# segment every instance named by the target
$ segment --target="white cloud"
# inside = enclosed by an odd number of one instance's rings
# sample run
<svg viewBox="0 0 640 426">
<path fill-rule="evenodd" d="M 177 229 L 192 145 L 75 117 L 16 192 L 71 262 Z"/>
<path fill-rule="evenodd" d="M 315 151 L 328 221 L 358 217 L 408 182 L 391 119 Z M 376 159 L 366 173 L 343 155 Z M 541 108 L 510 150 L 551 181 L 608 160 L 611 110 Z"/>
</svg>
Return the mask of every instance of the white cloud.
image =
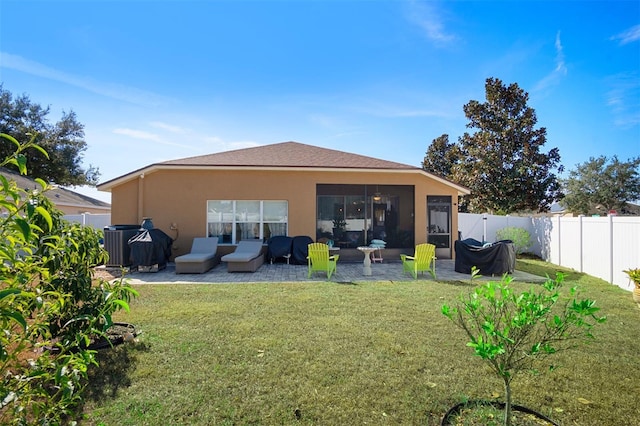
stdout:
<svg viewBox="0 0 640 426">
<path fill-rule="evenodd" d="M 204 140 L 207 144 L 222 144 L 223 142 L 221 138 L 216 136 L 212 136 L 208 137 L 205 137 Z"/>
<path fill-rule="evenodd" d="M 123 128 L 117 128 L 113 130 L 113 133 L 130 137 L 136 139 L 148 140 L 150 141 L 161 142 L 160 136 L 156 134 L 138 130 Z"/>
<path fill-rule="evenodd" d="M 335 117 L 320 113 L 313 113 L 308 116 L 309 121 L 314 124 L 324 128 L 334 129 L 338 127 L 342 127 L 342 125 L 338 123 Z"/>
<path fill-rule="evenodd" d="M 158 128 L 169 132 L 176 133 L 185 133 L 188 131 L 187 130 L 181 127 L 161 122 L 157 121 L 153 121 L 155 122 L 148 123 L 153 127 Z"/>
<path fill-rule="evenodd" d="M 224 151 L 229 150 L 234 150 L 254 147 L 261 146 L 262 144 L 252 141 L 236 141 L 234 142 L 230 142 L 225 144 L 228 148 L 229 149 L 224 149 Z"/>
<path fill-rule="evenodd" d="M 536 84 L 533 90 L 535 92 L 541 92 L 548 89 L 552 86 L 559 84 L 561 78 L 567 75 L 567 65 L 566 67 L 564 52 L 560 36 L 560 32 L 558 30 L 554 45 L 556 53 L 555 60 L 555 68 L 546 76 Z"/>
<path fill-rule="evenodd" d="M 99 82 L 87 77 L 70 74 L 49 67 L 40 63 L 26 59 L 20 56 L 4 52 L 0 52 L 0 68 L 10 69 L 43 78 L 56 81 L 76 87 L 110 98 L 134 104 L 146 106 L 153 106 L 169 104 L 169 99 L 153 93 L 145 91 L 133 87 L 117 84 Z"/>
<path fill-rule="evenodd" d="M 640 125 L 640 87 L 640 77 L 636 71 L 632 73 L 619 74 L 609 78 L 608 82 L 611 88 L 607 94 L 607 104 L 611 109 L 614 116 L 614 122 L 617 126 L 627 128 Z"/>
<path fill-rule="evenodd" d="M 402 118 L 431 117 L 450 118 L 457 115 L 448 109 L 449 102 L 441 98 L 425 95 L 423 100 L 417 101 L 414 99 L 407 98 L 394 101 L 389 100 L 381 101 L 366 100 L 357 105 L 351 107 L 354 111 L 371 116 L 385 118 Z M 439 105 L 438 107 L 425 105 L 427 103 L 434 105 Z"/>
<path fill-rule="evenodd" d="M 556 67 L 554 71 L 562 75 L 566 75 L 567 71 L 564 55 L 563 48 L 560 38 L 560 31 L 556 35 L 555 45 L 556 51 Z"/>
<path fill-rule="evenodd" d="M 619 45 L 623 45 L 634 42 L 640 40 L 640 24 L 632 27 L 612 37 L 611 36 L 611 40 L 619 40 Z"/>
<path fill-rule="evenodd" d="M 216 136 L 204 136 L 200 138 L 203 142 L 202 148 L 207 150 L 202 154 L 204 155 L 217 152 L 220 152 L 255 147 L 263 145 L 254 141 L 236 141 L 226 142 L 223 138 Z"/>
<path fill-rule="evenodd" d="M 127 128 L 117 128 L 113 130 L 113 133 L 131 138 L 136 139 L 158 143 L 165 145 L 192 149 L 189 145 L 177 143 L 165 140 L 160 135 L 146 131 Z"/>
<path fill-rule="evenodd" d="M 454 41 L 458 38 L 446 29 L 440 12 L 436 7 L 436 2 L 421 2 L 416 0 L 412 0 L 408 4 L 407 16 L 409 21 L 423 30 L 424 35 L 430 40 L 439 45 L 446 44 Z"/>
</svg>

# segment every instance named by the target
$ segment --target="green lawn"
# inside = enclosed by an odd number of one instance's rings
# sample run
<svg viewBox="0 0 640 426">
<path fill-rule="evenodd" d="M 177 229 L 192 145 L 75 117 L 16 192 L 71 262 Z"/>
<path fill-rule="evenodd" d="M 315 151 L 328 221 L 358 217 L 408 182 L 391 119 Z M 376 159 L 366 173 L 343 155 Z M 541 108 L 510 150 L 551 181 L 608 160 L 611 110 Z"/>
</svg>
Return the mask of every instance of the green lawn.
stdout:
<svg viewBox="0 0 640 426">
<path fill-rule="evenodd" d="M 138 285 L 139 297 L 132 304 L 130 313 L 121 315 L 118 319 L 136 324 L 143 332 L 137 344 L 125 345 L 101 354 L 103 368 L 93 372 L 82 424 L 110 425 L 268 425 L 301 424 L 343 425 L 368 424 L 436 425 L 450 406 L 467 398 L 488 398 L 503 393 L 501 381 L 491 375 L 481 360 L 473 357 L 461 331 L 440 313 L 441 304 L 453 302 L 460 293 L 472 290 L 472 283 L 419 281 L 415 282 L 338 284 L 329 282 L 309 283 L 206 285 Z M 640 388 L 640 309 L 633 303 L 630 293 L 588 276 L 570 272 L 567 284 L 579 283 L 584 295 L 596 299 L 609 320 L 595 329 L 596 341 L 549 359 L 561 368 L 540 376 L 525 374 L 514 382 L 514 402 L 535 409 L 565 425 L 640 425 L 637 402 Z M 519 270 L 555 275 L 547 263 L 532 261 L 519 261 Z"/>
</svg>

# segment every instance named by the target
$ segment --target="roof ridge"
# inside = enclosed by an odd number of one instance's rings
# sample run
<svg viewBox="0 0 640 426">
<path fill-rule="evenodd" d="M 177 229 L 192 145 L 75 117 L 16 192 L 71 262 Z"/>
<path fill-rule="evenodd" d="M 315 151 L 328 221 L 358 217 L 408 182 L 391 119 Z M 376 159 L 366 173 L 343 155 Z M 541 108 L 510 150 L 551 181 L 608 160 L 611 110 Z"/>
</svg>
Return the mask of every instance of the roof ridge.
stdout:
<svg viewBox="0 0 640 426">
<path fill-rule="evenodd" d="M 312 168 L 316 167 L 325 168 L 404 169 L 418 169 L 418 167 L 391 161 L 333 149 L 315 146 L 294 141 L 276 143 L 245 148 L 166 161 L 157 164 L 161 165 L 198 166 L 227 166 L 250 167 L 301 167 Z"/>
</svg>

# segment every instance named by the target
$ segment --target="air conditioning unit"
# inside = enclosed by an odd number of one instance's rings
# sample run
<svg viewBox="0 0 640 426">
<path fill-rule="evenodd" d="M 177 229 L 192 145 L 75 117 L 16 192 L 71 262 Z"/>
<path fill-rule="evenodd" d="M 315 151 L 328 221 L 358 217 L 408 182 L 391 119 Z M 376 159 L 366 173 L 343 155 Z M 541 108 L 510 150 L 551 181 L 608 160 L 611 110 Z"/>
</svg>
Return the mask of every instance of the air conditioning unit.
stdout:
<svg viewBox="0 0 640 426">
<path fill-rule="evenodd" d="M 112 225 L 104 228 L 104 247 L 109 256 L 106 266 L 114 266 L 123 267 L 131 265 L 130 254 L 130 248 L 127 241 L 132 237 L 137 234 L 140 229 L 140 225 Z"/>
</svg>

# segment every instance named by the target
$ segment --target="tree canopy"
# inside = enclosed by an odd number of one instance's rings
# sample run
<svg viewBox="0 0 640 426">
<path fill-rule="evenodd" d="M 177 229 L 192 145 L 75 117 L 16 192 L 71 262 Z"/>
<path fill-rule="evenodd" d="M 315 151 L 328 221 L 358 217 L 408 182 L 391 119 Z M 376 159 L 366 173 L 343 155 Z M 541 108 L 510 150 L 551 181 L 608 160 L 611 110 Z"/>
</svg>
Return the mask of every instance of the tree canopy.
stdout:
<svg viewBox="0 0 640 426">
<path fill-rule="evenodd" d="M 434 173 L 443 177 L 450 177 L 454 166 L 458 163 L 460 156 L 459 150 L 456 144 L 449 142 L 449 135 L 444 134 L 433 140 L 431 144 L 428 148 L 422 164 L 423 169 L 432 173 Z"/>
<path fill-rule="evenodd" d="M 544 127 L 536 128 L 537 118 L 534 109 L 527 106 L 528 96 L 516 83 L 506 86 L 499 79 L 491 78 L 486 80 L 486 102 L 472 100 L 463 107 L 465 115 L 469 120 L 466 128 L 475 129 L 475 133 L 466 133 L 458 139 L 457 144 L 451 144 L 441 136 L 429 148 L 422 166 L 428 171 L 449 173 L 445 177 L 470 189 L 472 194 L 464 197 L 460 204 L 461 209 L 473 212 L 489 212 L 503 214 L 526 210 L 547 211 L 552 203 L 562 197 L 556 172 L 561 173 L 559 149 L 553 148 L 546 153 L 541 151 L 546 142 L 546 131 Z"/>
<path fill-rule="evenodd" d="M 99 177 L 99 170 L 91 166 L 87 168 L 82 168 L 82 156 L 87 147 L 87 143 L 84 139 L 84 127 L 77 119 L 76 115 L 73 111 L 63 112 L 60 120 L 53 124 L 47 119 L 51 109 L 32 102 L 26 94 L 15 97 L 0 84 L 0 133 L 8 134 L 21 143 L 25 143 L 35 137 L 34 142 L 43 148 L 49 155 L 49 160 L 40 152 L 36 150 L 26 153 L 29 165 L 29 176 L 61 185 L 96 185 Z M 0 158 L 5 158 L 11 154 L 13 146 L 4 141 L 0 146 Z"/>
<path fill-rule="evenodd" d="M 640 157 L 630 159 L 626 162 L 620 161 L 615 155 L 610 159 L 605 156 L 601 156 L 596 158 L 592 157 L 587 161 L 577 165 L 575 169 L 570 170 L 568 178 L 562 181 L 566 195 L 561 204 L 573 213 L 584 214 L 606 213 L 612 210 L 623 211 L 628 202 L 640 199 Z"/>
</svg>

